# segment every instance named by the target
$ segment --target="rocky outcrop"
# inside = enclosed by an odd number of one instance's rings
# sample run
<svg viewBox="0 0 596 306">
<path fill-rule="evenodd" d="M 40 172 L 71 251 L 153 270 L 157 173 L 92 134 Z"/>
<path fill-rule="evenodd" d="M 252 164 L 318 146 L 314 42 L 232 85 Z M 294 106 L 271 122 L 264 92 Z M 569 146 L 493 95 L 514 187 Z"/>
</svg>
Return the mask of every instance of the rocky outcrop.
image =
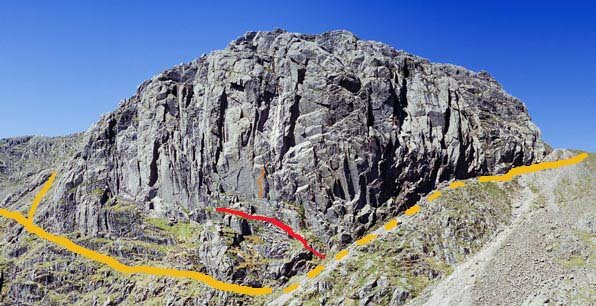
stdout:
<svg viewBox="0 0 596 306">
<path fill-rule="evenodd" d="M 127 196 L 146 208 L 167 216 L 176 215 L 181 207 L 192 212 L 196 222 L 207 218 L 200 208 L 214 205 L 213 201 L 224 193 L 274 206 L 279 201 L 291 201 L 306 208 L 305 224 L 332 244 L 339 235 L 358 236 L 378 219 L 402 209 L 441 181 L 503 171 L 514 165 L 528 164 L 542 157 L 544 151 L 537 128 L 532 124 L 522 103 L 505 93 L 487 73 L 476 73 L 451 65 L 435 64 L 379 43 L 360 40 L 350 32 L 338 31 L 314 36 L 276 31 L 249 33 L 233 42 L 225 49 L 164 72 L 141 85 L 135 96 L 123 102 L 116 111 L 104 117 L 85 134 L 85 144 L 80 153 L 62 169 L 59 187 L 54 194 L 55 202 L 65 201 L 56 211 L 67 210 L 77 216 L 69 222 L 57 222 L 55 214 L 46 222 L 61 231 L 82 230 L 93 235 L 106 230 L 97 214 L 103 201 L 85 196 L 90 190 L 103 189 L 107 198 L 117 195 Z M 263 171 L 264 192 L 259 199 L 257 182 Z M 397 198 L 396 205 L 385 205 L 390 198 Z"/>
<path fill-rule="evenodd" d="M 215 206 L 235 206 L 276 217 L 315 238 L 323 251 L 338 248 L 359 237 L 380 221 L 405 209 L 442 181 L 504 171 L 513 166 L 532 163 L 543 158 L 545 150 L 537 127 L 531 122 L 524 104 L 505 92 L 497 82 L 485 72 L 476 73 L 457 66 L 433 63 L 380 43 L 361 40 L 347 31 L 336 31 L 315 35 L 304 35 L 277 30 L 272 32 L 250 32 L 232 42 L 228 47 L 166 71 L 141 84 L 132 98 L 123 101 L 114 112 L 104 116 L 85 133 L 76 137 L 81 143 L 74 152 L 55 163 L 59 176 L 48 202 L 39 208 L 38 223 L 54 233 L 77 233 L 82 237 L 140 238 L 145 241 L 163 241 L 146 233 L 143 217 L 168 219 L 173 227 L 178 220 L 203 224 L 208 220 L 237 229 L 230 242 L 216 234 L 202 236 L 212 249 L 200 248 L 198 258 L 215 277 L 259 286 L 264 280 L 234 270 L 234 258 L 221 267 L 211 267 L 209 261 L 212 256 L 220 256 L 232 247 L 243 248 L 244 237 L 254 232 L 248 224 L 236 224 L 211 210 Z M 310 253 L 292 251 L 286 246 L 256 247 L 257 257 L 274 258 L 282 261 L 264 263 L 267 276 L 282 282 L 300 269 L 309 268 Z M 118 209 L 125 202 L 126 211 Z"/>
<path fill-rule="evenodd" d="M 51 137 L 30 136 L 2 139 L 0 139 L 0 207 L 6 207 L 15 202 L 26 193 L 43 183 L 49 174 L 51 168 L 55 167 L 62 161 L 65 156 L 69 156 L 75 151 L 79 149 L 79 142 L 82 134 L 76 134 L 62 137 Z M 18 188 L 25 184 L 27 188 Z"/>
</svg>

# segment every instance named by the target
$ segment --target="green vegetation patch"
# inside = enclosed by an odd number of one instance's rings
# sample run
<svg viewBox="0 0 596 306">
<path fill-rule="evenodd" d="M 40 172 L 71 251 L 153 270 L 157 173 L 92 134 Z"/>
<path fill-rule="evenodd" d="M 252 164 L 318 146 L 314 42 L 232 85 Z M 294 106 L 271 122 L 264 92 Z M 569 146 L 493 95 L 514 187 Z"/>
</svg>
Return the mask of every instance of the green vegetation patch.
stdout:
<svg viewBox="0 0 596 306">
<path fill-rule="evenodd" d="M 176 239 L 182 242 L 191 242 L 193 237 L 199 234 L 203 227 L 199 224 L 187 223 L 175 223 L 171 224 L 167 219 L 163 218 L 147 218 L 146 222 L 158 228 L 159 229 L 167 232 L 174 236 Z"/>
<path fill-rule="evenodd" d="M 574 256 L 568 259 L 561 259 L 556 261 L 562 266 L 569 269 L 579 268 L 586 267 L 587 265 L 586 261 L 580 256 Z"/>
</svg>

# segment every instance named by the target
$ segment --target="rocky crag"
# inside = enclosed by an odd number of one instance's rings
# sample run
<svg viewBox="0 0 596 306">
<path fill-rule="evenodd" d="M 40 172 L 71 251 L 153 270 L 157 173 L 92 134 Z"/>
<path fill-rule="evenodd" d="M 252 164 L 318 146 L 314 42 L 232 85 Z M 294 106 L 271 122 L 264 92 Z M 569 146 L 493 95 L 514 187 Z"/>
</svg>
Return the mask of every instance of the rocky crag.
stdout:
<svg viewBox="0 0 596 306">
<path fill-rule="evenodd" d="M 522 102 L 511 96 L 486 72 L 476 73 L 454 65 L 437 64 L 380 43 L 362 40 L 347 31 L 333 31 L 314 36 L 278 31 L 249 33 L 230 43 L 228 47 L 165 71 L 140 85 L 135 96 L 121 102 L 116 111 L 104 116 L 85 133 L 61 138 L 21 138 L 0 141 L 1 206 L 25 212 L 34 193 L 53 169 L 58 172 L 57 181 L 38 211 L 35 222 L 50 232 L 65 235 L 88 247 L 110 254 L 128 263 L 145 263 L 197 270 L 226 281 L 253 286 L 281 286 L 316 265 L 317 258 L 274 228 L 215 213 L 213 207 L 231 207 L 278 218 L 300 232 L 322 251 L 332 253 L 409 207 L 442 182 L 504 172 L 511 167 L 540 161 L 548 153 Z M 0 296 L 4 303 L 59 303 L 108 304 L 151 302 L 175 305 L 211 303 L 265 303 L 246 297 L 212 290 L 193 282 L 140 276 L 126 277 L 29 236 L 9 221 L 1 221 L 2 238 Z"/>
</svg>

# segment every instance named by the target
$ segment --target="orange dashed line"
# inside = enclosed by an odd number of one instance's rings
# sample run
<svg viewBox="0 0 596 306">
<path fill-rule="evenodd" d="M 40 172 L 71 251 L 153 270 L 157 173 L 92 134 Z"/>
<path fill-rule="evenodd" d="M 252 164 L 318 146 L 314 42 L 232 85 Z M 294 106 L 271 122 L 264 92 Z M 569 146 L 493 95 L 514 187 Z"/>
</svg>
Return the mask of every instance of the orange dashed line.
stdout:
<svg viewBox="0 0 596 306">
<path fill-rule="evenodd" d="M 442 195 L 442 192 L 441 191 L 437 191 L 435 192 L 429 196 L 428 195 L 427 201 L 430 202 L 431 202 L 438 198 Z"/>
<path fill-rule="evenodd" d="M 587 153 L 583 153 L 571 158 L 549 162 L 544 162 L 527 166 L 522 166 L 513 168 L 503 175 L 491 176 L 482 176 L 478 178 L 479 182 L 501 182 L 510 181 L 514 177 L 523 174 L 531 173 L 536 172 L 542 170 L 553 169 L 565 166 L 573 165 L 578 163 L 582 161 L 589 156 Z"/>
<path fill-rule="evenodd" d="M 396 219 L 392 219 L 391 221 L 387 222 L 384 226 L 385 230 L 389 231 L 398 226 L 398 220 Z"/>
<path fill-rule="evenodd" d="M 325 267 L 324 265 L 320 265 L 315 268 L 307 273 L 307 277 L 309 278 L 313 278 L 317 277 L 324 269 Z"/>
<path fill-rule="evenodd" d="M 36 195 L 29 211 L 28 215 L 28 219 L 32 221 L 33 221 L 35 214 L 37 208 L 45 194 L 48 192 L 52 185 L 56 177 L 56 172 L 52 172 L 50 177 L 49 178 L 44 184 L 42 188 Z"/>
<path fill-rule="evenodd" d="M 283 292 L 287 294 L 292 292 L 299 288 L 300 285 L 297 283 L 293 283 L 295 284 L 290 285 L 287 287 L 283 289 Z"/>
<path fill-rule="evenodd" d="M 338 261 L 342 259 L 349 254 L 349 251 L 346 249 L 343 250 L 339 252 L 335 255 L 335 259 Z"/>
<path fill-rule="evenodd" d="M 454 189 L 465 186 L 465 183 L 460 181 L 455 181 L 451 183 L 450 183 L 449 187 L 450 189 Z"/>
<path fill-rule="evenodd" d="M 359 246 L 366 245 L 364 244 L 370 243 L 370 242 L 378 237 L 378 235 L 374 234 L 369 234 L 356 241 L 356 244 Z"/>
<path fill-rule="evenodd" d="M 420 207 L 418 204 L 416 204 L 405 211 L 404 214 L 407 216 L 412 216 L 419 212 L 421 208 Z"/>
</svg>

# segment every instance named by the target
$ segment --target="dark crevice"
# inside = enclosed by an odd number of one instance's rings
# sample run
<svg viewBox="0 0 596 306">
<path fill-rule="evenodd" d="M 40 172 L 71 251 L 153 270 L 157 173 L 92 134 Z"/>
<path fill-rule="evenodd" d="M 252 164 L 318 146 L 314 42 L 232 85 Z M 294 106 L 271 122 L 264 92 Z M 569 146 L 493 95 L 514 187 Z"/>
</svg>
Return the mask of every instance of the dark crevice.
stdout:
<svg viewBox="0 0 596 306">
<path fill-rule="evenodd" d="M 339 86 L 340 86 L 355 94 L 359 92 L 361 88 L 361 83 L 359 79 L 352 76 L 345 76 L 347 77 L 342 77 L 339 81 Z"/>
<path fill-rule="evenodd" d="M 105 209 L 103 213 L 104 217 L 104 224 L 106 232 L 109 232 L 109 228 L 108 215 L 108 211 L 106 210 Z"/>
<path fill-rule="evenodd" d="M 406 78 L 408 74 L 407 72 L 407 68 L 404 68 L 404 77 L 402 80 L 399 90 L 399 96 L 397 96 L 394 89 L 392 84 L 390 100 L 391 98 L 394 103 L 393 106 L 393 116 L 399 123 L 400 131 L 407 115 L 406 109 L 408 104 L 407 97 L 407 82 Z M 399 84 L 397 80 L 395 80 L 395 84 Z"/>
<path fill-rule="evenodd" d="M 444 122 L 442 132 L 443 136 L 441 139 L 441 146 L 444 151 L 446 148 L 445 137 L 448 131 L 450 125 L 451 111 L 452 103 L 451 92 L 448 88 L 448 105 L 444 115 Z"/>
<path fill-rule="evenodd" d="M 342 199 L 347 200 L 346 197 L 346 195 L 343 188 L 342 189 L 341 183 L 337 180 L 334 181 L 333 190 L 333 195 Z"/>
<path fill-rule="evenodd" d="M 258 117 L 257 130 L 258 131 L 262 132 L 265 124 L 268 119 L 269 113 L 269 106 L 268 106 L 260 112 Z"/>
<path fill-rule="evenodd" d="M 295 95 L 294 103 L 291 106 L 289 110 L 290 111 L 289 126 L 288 133 L 284 137 L 282 149 L 281 148 L 280 161 L 281 161 L 288 150 L 296 145 L 295 140 L 294 132 L 297 119 L 300 115 L 299 104 L 301 99 L 301 95 Z"/>
<path fill-rule="evenodd" d="M 372 104 L 369 97 L 367 104 L 367 125 L 368 127 L 372 127 L 374 124 L 374 117 L 372 108 Z"/>
<path fill-rule="evenodd" d="M 379 175 L 381 179 L 381 182 L 379 190 L 379 202 L 383 203 L 395 195 L 398 176 L 399 174 L 397 167 L 397 163 L 396 159 L 395 150 L 392 142 L 388 142 L 383 153 L 381 160 L 378 164 L 379 171 Z"/>
<path fill-rule="evenodd" d="M 115 142 L 115 138 L 114 140 L 116 134 L 115 130 L 116 124 L 116 120 L 113 118 L 111 118 L 108 122 L 108 126 L 105 131 L 105 135 L 106 139 L 109 143 L 113 143 Z"/>
<path fill-rule="evenodd" d="M 367 179 L 365 174 L 360 174 L 362 175 L 359 175 L 358 185 L 360 190 L 359 193 L 358 202 L 354 208 L 355 210 L 359 210 L 363 208 L 367 203 Z"/>
<path fill-rule="evenodd" d="M 346 178 L 346 182 L 348 190 L 348 193 L 350 197 L 349 200 L 352 200 L 355 196 L 355 192 L 352 179 L 351 174 L 349 167 L 348 159 L 347 154 L 344 157 L 344 163 L 343 167 L 344 171 L 344 175 Z"/>
<path fill-rule="evenodd" d="M 444 154 L 443 156 L 442 154 L 442 160 L 441 165 L 442 168 L 439 175 L 438 180 L 439 182 L 446 181 L 450 180 L 453 176 L 454 172 L 454 168 L 450 162 L 450 157 L 448 154 Z"/>
<path fill-rule="evenodd" d="M 152 186 L 156 183 L 158 176 L 157 162 L 159 158 L 159 146 L 157 142 L 154 142 L 153 146 L 152 155 L 152 159 L 150 165 L 150 173 L 148 186 Z"/>
<path fill-rule="evenodd" d="M 172 150 L 171 147 L 169 151 L 172 158 L 172 162 L 175 163 L 179 162 L 178 161 L 178 150 Z"/>
<path fill-rule="evenodd" d="M 137 160 L 137 171 L 139 175 L 138 178 L 138 186 L 140 187 L 142 184 L 141 176 L 140 161 Z"/>
<path fill-rule="evenodd" d="M 154 199 L 158 194 L 158 190 L 155 188 L 151 188 L 148 192 L 145 197 L 145 201 L 150 201 Z"/>
<path fill-rule="evenodd" d="M 198 168 L 199 169 L 198 178 L 198 184 L 199 190 L 201 186 L 202 186 L 204 178 L 203 170 L 204 158 L 204 133 L 201 138 L 200 146 L 199 150 L 200 158 L 200 164 Z"/>
<path fill-rule="evenodd" d="M 523 158 L 524 154 L 523 153 L 523 148 L 520 148 L 520 151 L 516 151 L 516 150 L 518 146 L 517 142 L 514 146 L 513 151 L 514 157 L 512 161 L 512 166 L 519 166 L 524 165 Z M 515 152 L 518 152 L 516 155 Z"/>
<path fill-rule="evenodd" d="M 215 154 L 213 169 L 214 172 L 217 173 L 217 164 L 219 160 L 220 155 L 223 150 L 223 145 L 225 141 L 224 129 L 225 121 L 226 111 L 228 107 L 228 102 L 227 95 L 225 91 L 223 91 L 220 97 L 219 102 L 219 115 L 217 121 L 217 134 L 218 140 L 217 138 L 218 143 L 217 148 Z"/>
<path fill-rule="evenodd" d="M 403 208 L 404 210 L 414 205 L 413 203 L 417 203 L 418 202 L 422 199 L 422 195 L 423 195 L 427 194 L 433 190 L 434 183 L 424 180 L 423 180 L 418 184 L 416 184 L 412 192 L 407 194 L 406 195 L 403 202 L 408 204 L 406 204 Z"/>
<path fill-rule="evenodd" d="M 468 171 L 468 164 L 469 164 L 466 160 L 466 148 L 472 145 L 468 139 L 464 139 L 462 127 L 462 116 L 464 116 L 460 108 L 458 119 L 458 130 L 459 150 L 459 154 L 458 159 L 456 163 L 455 170 L 455 178 L 460 179 L 468 178 L 471 175 Z M 455 103 L 459 105 L 459 97 L 455 91 L 454 93 Z M 470 156 L 474 156 L 473 151 L 473 146 L 472 151 Z"/>
<path fill-rule="evenodd" d="M 324 213 L 326 214 L 332 207 L 333 209 L 333 204 L 334 204 L 332 200 L 334 198 L 332 193 L 328 188 L 326 191 L 327 197 L 327 201 L 325 204 L 325 206 L 323 212 Z"/>
<path fill-rule="evenodd" d="M 164 109 L 161 120 L 161 122 L 166 122 L 168 112 L 169 114 L 170 112 L 169 105 L 166 103 L 165 103 L 161 105 Z"/>
<path fill-rule="evenodd" d="M 299 68 L 297 72 L 298 72 L 298 78 L 296 88 L 298 85 L 299 84 L 303 84 L 305 78 L 306 70 L 305 68 Z"/>
<path fill-rule="evenodd" d="M 456 179 L 464 179 L 468 177 L 469 175 L 467 169 L 467 165 L 465 156 L 465 152 L 467 144 L 461 138 L 459 148 L 459 154 L 458 159 L 456 162 L 455 171 L 455 175 Z M 459 132 L 461 136 L 461 127 Z"/>
<path fill-rule="evenodd" d="M 240 85 L 242 84 L 234 83 L 230 83 L 231 90 L 232 89 L 239 91 L 244 91 L 244 86 Z"/>
<path fill-rule="evenodd" d="M 107 188 L 107 189 L 103 191 L 102 196 L 100 198 L 100 205 L 103 206 L 107 203 L 107 202 L 112 196 L 111 192 L 109 188 Z"/>
<path fill-rule="evenodd" d="M 251 126 L 251 132 L 253 140 L 254 140 L 256 133 L 257 132 L 260 119 L 260 112 L 258 107 L 256 108 L 255 109 L 255 115 L 253 119 L 253 122 Z"/>
<path fill-rule="evenodd" d="M 405 110 L 408 104 L 407 95 L 407 80 L 404 78 L 401 85 L 400 91 L 399 98 L 397 101 L 398 103 L 396 108 L 394 108 L 394 113 L 401 124 L 405 118 L 407 114 Z"/>
<path fill-rule="evenodd" d="M 408 78 L 410 76 L 410 72 L 408 67 L 408 63 L 409 64 L 407 60 L 404 60 L 404 62 L 402 68 L 402 73 L 404 77 L 404 78 Z"/>
<path fill-rule="evenodd" d="M 2 271 L 0 271 L 0 293 L 1 293 L 3 288 L 4 282 L 4 272 Z"/>
<path fill-rule="evenodd" d="M 184 87 L 183 89 L 184 103 L 185 107 L 188 107 L 190 104 L 194 96 L 194 92 L 192 88 Z"/>
<path fill-rule="evenodd" d="M 254 126 L 257 127 L 253 129 L 253 136 L 258 131 L 262 132 L 265 124 L 268 119 L 269 115 L 270 104 L 275 96 L 275 94 L 265 90 L 262 98 L 259 102 L 255 117 L 255 122 Z M 261 111 L 260 107 L 264 104 L 265 106 Z"/>
<path fill-rule="evenodd" d="M 191 149 L 191 161 L 194 162 L 196 161 L 196 146 L 192 146 Z"/>
<path fill-rule="evenodd" d="M 289 279 L 290 278 L 298 274 L 298 271 L 306 266 L 306 265 L 313 257 L 312 253 L 308 252 L 302 252 L 295 256 L 288 262 L 283 264 L 278 275 L 283 276 Z"/>
<path fill-rule="evenodd" d="M 431 189 L 427 192 L 430 192 L 435 186 L 435 182 L 437 181 L 438 173 L 441 168 L 441 161 L 439 158 L 435 158 L 434 161 L 434 163 L 431 168 L 430 185 L 429 189 Z"/>
<path fill-rule="evenodd" d="M 451 92 L 452 91 L 448 90 L 448 106 L 445 113 L 443 132 L 443 134 L 446 134 L 449 128 L 451 115 L 452 100 L 451 96 Z"/>
<path fill-rule="evenodd" d="M 121 175 L 117 174 L 115 176 L 115 182 L 116 180 L 115 185 L 116 185 L 115 188 L 115 193 L 118 193 L 120 191 L 121 185 Z M 118 171 L 118 167 L 117 170 L 115 171 Z"/>
<path fill-rule="evenodd" d="M 174 97 L 178 97 L 178 86 L 179 85 L 173 84 L 170 91 L 171 93 Z"/>
</svg>

